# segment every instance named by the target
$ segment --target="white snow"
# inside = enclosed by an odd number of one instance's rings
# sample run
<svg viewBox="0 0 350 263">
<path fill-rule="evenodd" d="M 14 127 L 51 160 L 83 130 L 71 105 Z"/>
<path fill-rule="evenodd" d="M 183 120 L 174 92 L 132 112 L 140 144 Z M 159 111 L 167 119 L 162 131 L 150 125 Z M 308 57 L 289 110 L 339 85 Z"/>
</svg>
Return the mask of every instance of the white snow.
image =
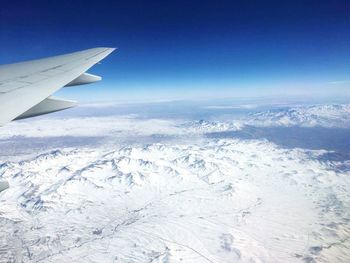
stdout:
<svg viewBox="0 0 350 263">
<path fill-rule="evenodd" d="M 233 131 L 241 130 L 246 125 L 261 127 L 280 126 L 289 127 L 294 126 L 309 127 L 350 128 L 350 104 L 327 105 L 305 106 L 301 106 L 278 110 L 263 111 L 234 119 L 223 121 L 209 121 L 205 120 L 193 121 L 186 121 L 182 119 L 150 118 L 139 118 L 139 116 L 133 114 L 118 116 L 82 117 L 54 118 L 46 117 L 20 121 L 8 124 L 0 129 L 0 139 L 6 139 L 16 137 L 43 137 L 74 136 L 85 137 L 94 136 L 124 137 L 132 135 L 135 136 L 147 136 L 159 134 L 173 136 L 183 136 L 201 134 L 210 132 Z"/>
<path fill-rule="evenodd" d="M 265 112 L 260 112 L 256 114 L 251 115 L 249 119 L 246 123 L 251 125 L 258 126 L 285 126 L 289 127 L 292 126 L 313 127 L 317 126 L 331 128 L 331 127 L 348 128 L 350 127 L 350 104 L 337 104 L 333 105 L 331 104 L 325 105 L 302 106 L 281 110 L 272 110 Z"/>
<path fill-rule="evenodd" d="M 349 221 L 349 173 L 334 172 L 324 163 L 316 160 L 323 151 L 285 150 L 265 141 L 208 140 L 199 144 L 154 144 L 108 151 L 103 148 L 93 149 L 66 149 L 49 152 L 21 162 L 5 162 L 0 169 L 3 178 L 10 182 L 11 188 L 1 195 L 0 218 L 1 225 L 0 248 L 0 259 L 30 262 L 151 262 L 298 262 L 314 260 L 320 262 L 347 262 L 350 258 Z"/>
<path fill-rule="evenodd" d="M 0 129 L 0 141 L 16 140 L 16 136 L 51 138 L 69 136 L 85 137 L 94 136 L 120 137 L 125 139 L 157 135 L 175 137 L 170 140 L 161 140 L 146 144 L 141 139 L 125 147 L 107 140 L 100 144 L 77 147 L 52 147 L 27 155 L 21 155 L 0 162 L 0 180 L 9 180 L 10 188 L 0 194 L 0 262 L 350 262 L 350 169 L 337 169 L 350 166 L 349 160 L 328 160 L 323 157 L 330 153 L 325 150 L 285 149 L 266 140 L 246 140 L 230 138 L 220 139 L 201 136 L 206 133 L 242 129 L 241 122 L 193 121 L 176 119 L 140 118 L 132 115 L 122 116 L 44 118 L 12 123 Z M 322 126 L 336 122 L 339 128 L 348 121 L 349 105 L 324 105 L 294 108 L 288 111 L 268 112 L 248 116 L 242 124 L 291 125 Z"/>
</svg>

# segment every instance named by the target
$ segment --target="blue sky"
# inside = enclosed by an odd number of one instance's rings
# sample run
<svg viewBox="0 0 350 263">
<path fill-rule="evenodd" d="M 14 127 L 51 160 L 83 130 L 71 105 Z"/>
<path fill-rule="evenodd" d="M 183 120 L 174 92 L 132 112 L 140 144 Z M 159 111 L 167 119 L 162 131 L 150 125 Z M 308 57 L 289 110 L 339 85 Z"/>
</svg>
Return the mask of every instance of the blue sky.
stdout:
<svg viewBox="0 0 350 263">
<path fill-rule="evenodd" d="M 59 93 L 63 96 L 83 101 L 104 100 L 139 100 L 215 98 L 269 96 L 350 97 L 350 3 L 346 1 L 161 1 L 101 1 L 3 1 L 0 10 L 0 39 L 1 43 L 0 60 L 1 64 L 70 52 L 92 47 L 103 46 L 118 47 L 118 51 L 104 61 L 102 65 L 95 66 L 90 72 L 102 75 L 104 79 L 101 83 L 77 88 L 65 89 Z"/>
</svg>

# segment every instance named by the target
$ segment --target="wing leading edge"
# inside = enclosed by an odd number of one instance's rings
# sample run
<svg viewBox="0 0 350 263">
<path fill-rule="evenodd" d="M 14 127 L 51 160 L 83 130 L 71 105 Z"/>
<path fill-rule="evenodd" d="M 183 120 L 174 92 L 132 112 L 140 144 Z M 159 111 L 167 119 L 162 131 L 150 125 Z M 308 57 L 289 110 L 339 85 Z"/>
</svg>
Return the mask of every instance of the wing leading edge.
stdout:
<svg viewBox="0 0 350 263">
<path fill-rule="evenodd" d="M 87 70 L 113 52 L 115 48 L 94 48 L 78 52 L 47 58 L 25 62 L 0 66 L 0 126 L 4 125 L 12 120 L 26 118 L 61 110 L 74 106 L 74 102 L 49 97 L 62 87 L 92 83 L 102 78 L 86 73 Z"/>
</svg>

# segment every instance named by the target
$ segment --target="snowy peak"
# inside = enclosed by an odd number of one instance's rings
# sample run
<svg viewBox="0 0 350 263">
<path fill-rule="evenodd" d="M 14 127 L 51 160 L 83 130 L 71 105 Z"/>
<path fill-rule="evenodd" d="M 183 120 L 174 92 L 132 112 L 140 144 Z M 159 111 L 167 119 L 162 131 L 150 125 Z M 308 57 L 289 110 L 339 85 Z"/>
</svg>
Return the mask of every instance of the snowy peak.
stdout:
<svg viewBox="0 0 350 263">
<path fill-rule="evenodd" d="M 20 235 L 22 247 L 11 247 L 13 253 L 21 253 L 24 245 L 28 253 L 23 255 L 23 261 L 64 261 L 68 257 L 79 263 L 81 254 L 90 255 L 99 260 L 117 257 L 124 262 L 130 262 L 136 258 L 141 262 L 152 260 L 159 255 L 166 255 L 170 263 L 180 259 L 185 262 L 199 261 L 227 262 L 237 260 L 244 262 L 259 260 L 279 262 L 300 262 L 298 259 L 321 258 L 325 261 L 332 258 L 331 251 L 315 249 L 320 244 L 325 247 L 341 239 L 346 239 L 346 231 L 341 230 L 341 226 L 348 216 L 346 208 L 348 204 L 345 191 L 350 183 L 348 174 L 334 173 L 327 164 L 317 161 L 318 152 L 281 149 L 266 141 L 243 141 L 236 139 L 205 140 L 198 144 L 168 144 L 156 143 L 107 151 L 101 148 L 74 150 L 63 149 L 49 152 L 27 160 L 2 164 L 0 176 L 10 182 L 11 188 L 2 194 L 0 202 L 13 205 L 0 207 L 0 222 L 7 222 L 0 240 L 0 244 L 12 244 L 18 241 L 19 236 L 13 234 L 15 228 Z M 48 245 L 42 246 L 32 246 L 33 242 Z M 335 227 L 324 229 L 325 224 Z M 346 242 L 336 247 L 347 246 Z"/>
<path fill-rule="evenodd" d="M 317 126 L 326 127 L 350 128 L 350 104 L 345 104 L 343 105 L 322 105 L 310 106 L 296 107 L 288 109 L 278 110 L 271 110 L 266 112 L 262 112 L 251 115 L 249 121 L 248 119 L 248 124 L 262 126 L 287 126 L 285 127 L 294 126 L 313 127 Z"/>
</svg>

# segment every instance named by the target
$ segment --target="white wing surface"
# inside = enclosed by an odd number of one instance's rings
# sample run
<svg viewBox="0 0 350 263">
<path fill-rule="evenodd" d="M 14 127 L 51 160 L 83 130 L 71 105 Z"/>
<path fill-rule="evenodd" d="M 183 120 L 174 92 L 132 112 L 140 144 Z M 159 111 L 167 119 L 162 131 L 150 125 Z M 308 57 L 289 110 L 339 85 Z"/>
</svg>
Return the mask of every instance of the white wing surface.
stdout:
<svg viewBox="0 0 350 263">
<path fill-rule="evenodd" d="M 100 77 L 85 73 L 90 68 L 115 50 L 112 48 L 94 48 L 82 51 L 59 56 L 24 62 L 0 66 L 0 126 L 1 126 L 15 119 L 21 119 L 48 113 L 68 108 L 74 106 L 75 102 L 57 99 L 50 96 L 64 86 L 71 86 L 91 83 L 100 80 Z"/>
</svg>

